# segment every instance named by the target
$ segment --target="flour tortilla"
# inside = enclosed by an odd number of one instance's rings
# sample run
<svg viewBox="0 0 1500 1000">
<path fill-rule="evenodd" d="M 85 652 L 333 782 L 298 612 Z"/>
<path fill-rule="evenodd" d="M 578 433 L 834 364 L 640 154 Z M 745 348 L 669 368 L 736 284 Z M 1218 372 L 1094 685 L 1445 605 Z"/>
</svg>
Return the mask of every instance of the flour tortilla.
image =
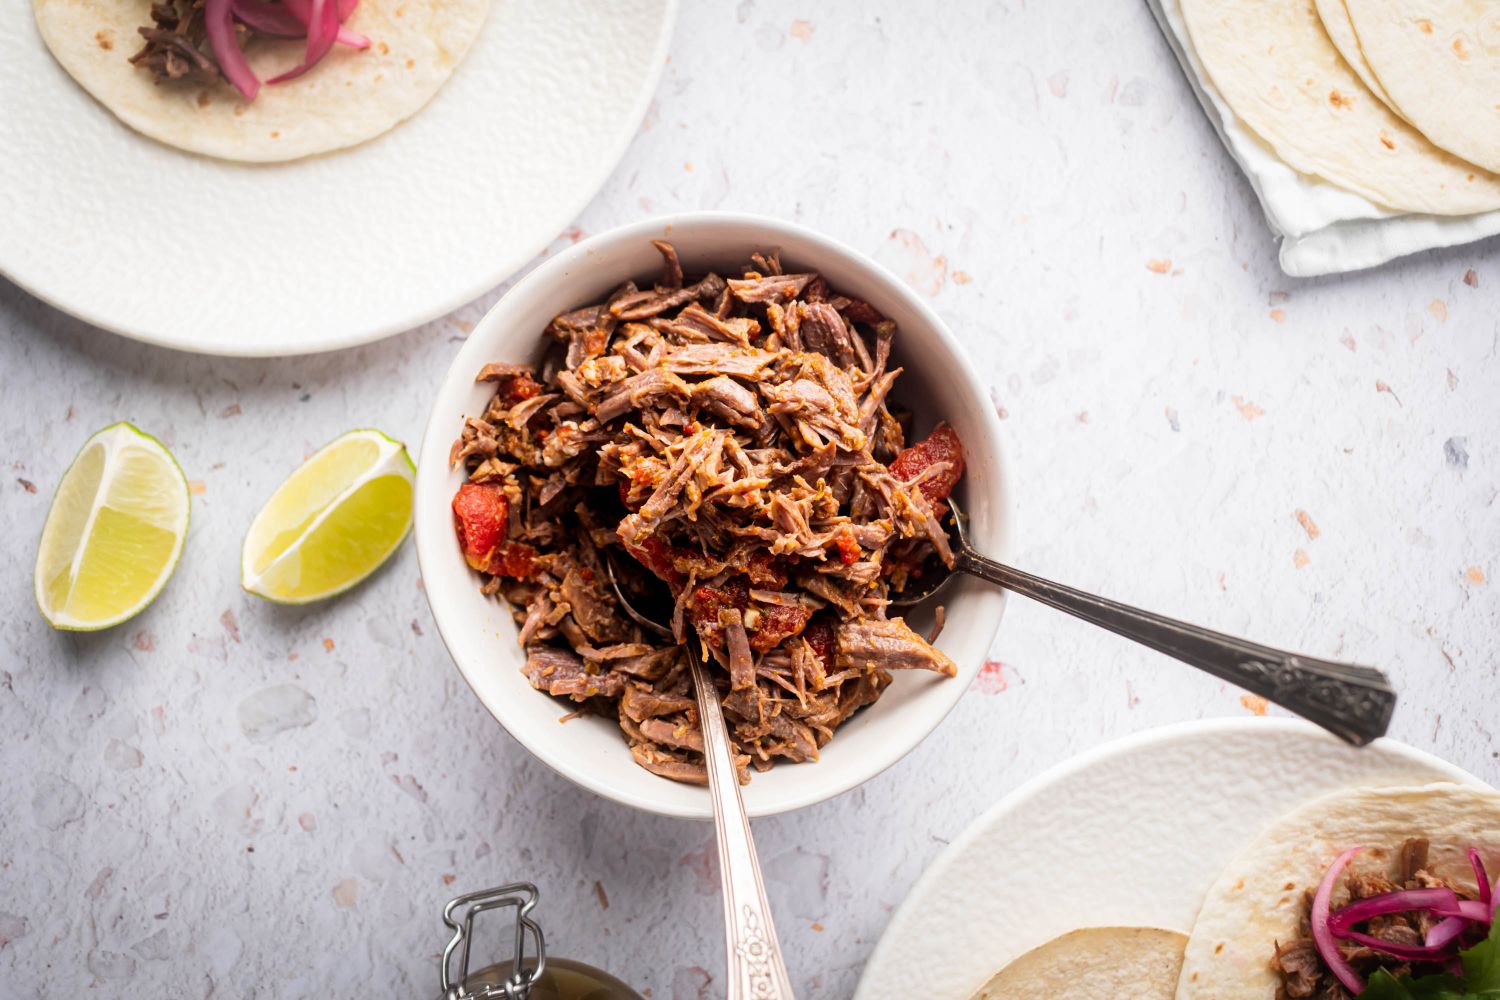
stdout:
<svg viewBox="0 0 1500 1000">
<path fill-rule="evenodd" d="M 1500 178 L 1435 147 L 1389 109 L 1364 86 L 1333 45 L 1310 0 L 1183 0 L 1182 8 L 1193 45 L 1213 83 L 1237 115 L 1293 169 L 1327 180 L 1391 209 L 1445 215 L 1478 213 L 1500 207 Z"/>
<path fill-rule="evenodd" d="M 1348 0 L 1347 7 L 1361 47 L 1378 78 L 1405 118 L 1436 145 L 1491 171 L 1500 171 L 1500 5 L 1491 0 Z"/>
<path fill-rule="evenodd" d="M 1142 927 L 1114 927 L 1074 930 L 1021 956 L 994 976 L 971 1000 L 1170 1000 L 1178 976 L 1187 937 L 1177 932 Z"/>
<path fill-rule="evenodd" d="M 1430 839 L 1429 870 L 1470 887 L 1475 881 L 1466 853 L 1470 845 L 1478 849 L 1492 878 L 1500 871 L 1500 794 L 1487 789 L 1443 783 L 1417 787 L 1362 788 L 1333 793 L 1310 802 L 1275 822 L 1226 868 L 1207 895 L 1188 943 L 1175 1000 L 1272 1000 L 1279 981 L 1269 965 L 1276 943 L 1296 938 L 1306 889 L 1315 888 L 1336 856 L 1351 847 L 1365 845 L 1368 849 L 1354 859 L 1347 871 L 1378 870 L 1388 875 L 1394 870 L 1395 856 L 1406 838 L 1423 837 Z M 1340 886 L 1332 897 L 1335 907 L 1348 900 Z"/>
<path fill-rule="evenodd" d="M 338 45 L 314 69 L 298 79 L 275 85 L 263 85 L 256 100 L 249 104 L 225 81 L 206 87 L 183 81 L 155 85 L 153 75 L 127 61 L 143 46 L 137 28 L 151 25 L 150 0 L 32 0 L 39 31 L 55 58 L 82 87 L 126 124 L 152 138 L 181 149 L 228 160 L 262 162 L 290 160 L 347 147 L 382 134 L 421 109 L 455 69 L 482 27 L 491 0 L 362 0 L 346 24 L 371 39 L 371 48 L 361 51 Z M 251 65 L 262 82 L 299 63 L 306 41 L 256 39 L 245 50 Z"/>
<path fill-rule="evenodd" d="M 1399 115 L 1400 111 L 1388 96 L 1365 58 L 1344 0 L 1315 0 L 1318 16 L 1338 52 L 1364 83 L 1386 106 Z"/>
</svg>

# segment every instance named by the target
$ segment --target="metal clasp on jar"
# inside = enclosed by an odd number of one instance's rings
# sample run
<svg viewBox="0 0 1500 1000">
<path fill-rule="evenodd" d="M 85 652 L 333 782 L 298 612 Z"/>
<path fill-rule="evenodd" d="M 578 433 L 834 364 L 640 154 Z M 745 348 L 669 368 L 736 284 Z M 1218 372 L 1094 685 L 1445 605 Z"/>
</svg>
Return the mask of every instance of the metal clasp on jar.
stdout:
<svg viewBox="0 0 1500 1000">
<path fill-rule="evenodd" d="M 454 933 L 444 950 L 441 969 L 442 1000 L 526 1000 L 547 966 L 542 928 L 529 916 L 539 897 L 538 889 L 530 883 L 513 883 L 460 896 L 450 901 L 444 908 L 443 921 Z M 498 982 L 470 982 L 470 960 L 475 918 L 484 911 L 516 907 L 513 956 L 508 966 L 510 974 Z M 526 960 L 528 934 L 533 943 L 534 964 L 528 966 Z"/>
</svg>

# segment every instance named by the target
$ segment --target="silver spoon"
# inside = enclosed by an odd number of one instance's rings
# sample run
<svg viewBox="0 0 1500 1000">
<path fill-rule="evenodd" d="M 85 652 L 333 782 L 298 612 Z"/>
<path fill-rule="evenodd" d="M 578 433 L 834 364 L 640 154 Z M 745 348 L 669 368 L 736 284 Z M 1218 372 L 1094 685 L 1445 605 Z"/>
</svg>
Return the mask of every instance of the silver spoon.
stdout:
<svg viewBox="0 0 1500 1000">
<path fill-rule="evenodd" d="M 728 981 L 727 1000 L 793 1000 L 793 994 L 776 933 L 731 752 L 730 743 L 716 687 L 690 638 L 683 646 L 694 685 L 716 831 L 725 923 Z M 626 598 L 616 576 L 613 556 L 606 560 L 610 585 L 624 612 L 640 626 L 672 643 L 676 640 L 670 628 L 638 612 Z"/>
<path fill-rule="evenodd" d="M 950 499 L 947 523 L 951 528 L 956 564 L 951 571 L 934 560 L 913 588 L 892 599 L 892 606 L 909 607 L 932 598 L 960 573 L 970 574 L 1063 611 L 1176 658 L 1256 694 L 1324 728 L 1355 746 L 1362 746 L 1387 733 L 1397 696 L 1386 674 L 1374 668 L 1302 656 L 1233 637 L 1060 585 L 981 556 L 969 543 L 960 507 Z"/>
</svg>

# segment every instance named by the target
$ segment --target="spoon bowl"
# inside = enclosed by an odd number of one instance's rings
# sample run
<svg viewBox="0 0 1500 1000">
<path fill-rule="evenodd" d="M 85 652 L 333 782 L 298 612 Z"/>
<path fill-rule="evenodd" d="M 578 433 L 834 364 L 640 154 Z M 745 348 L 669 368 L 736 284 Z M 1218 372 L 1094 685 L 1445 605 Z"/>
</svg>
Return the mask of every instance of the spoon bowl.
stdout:
<svg viewBox="0 0 1500 1000">
<path fill-rule="evenodd" d="M 641 612 L 627 598 L 616 574 L 614 553 L 608 552 L 606 556 L 606 573 L 610 587 L 620 607 L 631 620 L 653 634 L 669 641 L 676 641 L 669 626 L 661 623 Z"/>
<path fill-rule="evenodd" d="M 943 525 L 951 530 L 951 542 L 955 557 L 955 566 L 951 568 L 943 564 L 940 559 L 932 556 L 922 568 L 922 575 L 913 581 L 909 580 L 906 589 L 889 600 L 892 607 L 907 608 L 922 604 L 947 589 L 954 579 L 959 576 L 959 558 L 962 553 L 973 553 L 964 524 L 965 516 L 957 502 L 950 497 L 946 502 L 949 508 L 942 520 Z"/>
</svg>

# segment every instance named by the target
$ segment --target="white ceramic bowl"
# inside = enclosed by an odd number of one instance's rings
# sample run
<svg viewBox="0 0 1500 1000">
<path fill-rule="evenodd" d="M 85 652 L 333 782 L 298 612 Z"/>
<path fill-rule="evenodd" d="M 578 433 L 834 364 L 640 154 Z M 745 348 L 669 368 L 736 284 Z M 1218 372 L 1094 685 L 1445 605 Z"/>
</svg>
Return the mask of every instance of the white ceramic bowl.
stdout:
<svg viewBox="0 0 1500 1000">
<path fill-rule="evenodd" d="M 482 413 L 492 388 L 473 379 L 486 361 L 534 362 L 544 353 L 543 330 L 555 314 L 600 300 L 625 279 L 652 280 L 661 260 L 649 240 L 672 240 L 688 273 L 736 268 L 755 250 L 779 248 L 788 270 L 814 269 L 823 273 L 834 288 L 865 299 L 899 325 L 892 356 L 905 370 L 891 396 L 914 413 L 921 434 L 940 418 L 951 422 L 965 445 L 967 469 L 958 494 L 972 518 L 971 535 L 979 549 L 1005 559 L 1010 553 L 1013 517 L 998 421 L 986 389 L 955 339 L 927 304 L 884 268 L 844 245 L 790 223 L 743 214 L 697 213 L 639 222 L 580 242 L 525 276 L 473 330 L 437 393 L 422 445 L 416 485 L 416 541 L 425 590 L 443 640 L 469 685 L 497 720 L 530 751 L 569 780 L 618 802 L 661 814 L 710 819 L 708 791 L 655 776 L 635 765 L 615 721 L 586 717 L 558 725 L 569 706 L 531 688 L 519 670 L 525 660 L 510 612 L 502 600 L 481 596 L 478 577 L 466 566 L 455 537 L 449 502 L 464 478 L 446 459 L 466 416 Z M 901 673 L 879 701 L 841 727 L 815 763 L 779 765 L 742 789 L 751 815 L 770 815 L 817 803 L 853 788 L 890 766 L 917 745 L 951 710 L 979 669 L 1001 621 L 1003 593 L 973 580 L 963 580 L 946 593 L 946 625 L 937 644 L 960 666 L 953 680 L 925 672 Z"/>
</svg>

